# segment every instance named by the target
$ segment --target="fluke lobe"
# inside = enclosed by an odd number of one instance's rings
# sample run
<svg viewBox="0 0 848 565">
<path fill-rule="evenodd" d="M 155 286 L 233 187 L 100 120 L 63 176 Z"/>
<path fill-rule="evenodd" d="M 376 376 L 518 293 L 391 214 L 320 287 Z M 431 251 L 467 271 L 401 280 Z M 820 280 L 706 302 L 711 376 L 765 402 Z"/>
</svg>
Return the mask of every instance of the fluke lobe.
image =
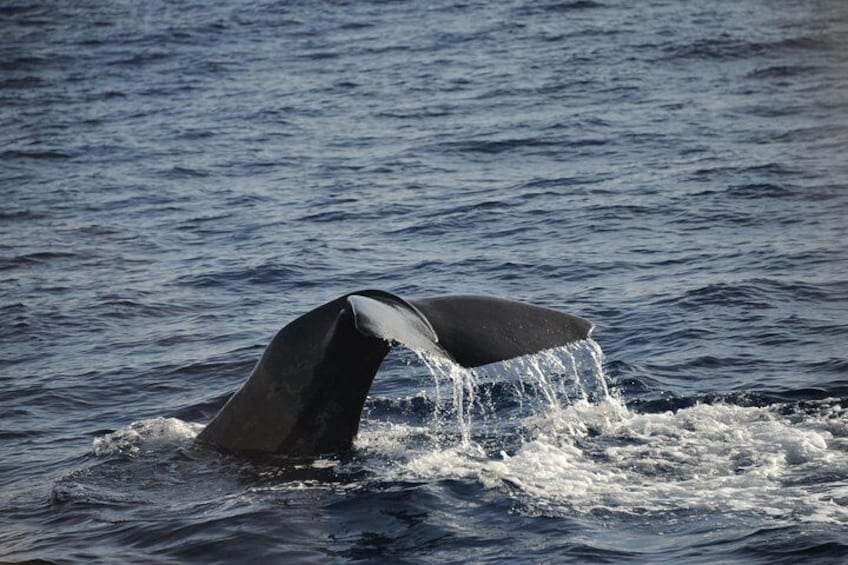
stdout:
<svg viewBox="0 0 848 565">
<path fill-rule="evenodd" d="M 215 445 L 226 450 L 248 454 L 278 454 L 304 456 L 344 452 L 350 449 L 358 430 L 361 412 L 376 371 L 392 346 L 402 345 L 416 351 L 441 355 L 465 367 L 475 367 L 545 350 L 587 338 L 592 326 L 588 321 L 565 313 L 508 299 L 469 295 L 451 295 L 408 301 L 385 291 L 363 290 L 342 296 L 303 315 L 281 329 L 267 347 L 249 378 L 198 436 L 198 441 Z"/>
</svg>

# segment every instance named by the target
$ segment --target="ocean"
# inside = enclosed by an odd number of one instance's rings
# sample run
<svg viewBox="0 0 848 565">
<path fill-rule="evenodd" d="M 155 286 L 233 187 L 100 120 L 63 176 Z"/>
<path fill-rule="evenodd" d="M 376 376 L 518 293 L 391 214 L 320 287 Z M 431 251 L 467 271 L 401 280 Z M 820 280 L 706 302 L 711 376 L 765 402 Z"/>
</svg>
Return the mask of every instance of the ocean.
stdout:
<svg viewBox="0 0 848 565">
<path fill-rule="evenodd" d="M 644 1 L 607 0 L 328 2 L 8 0 L 0 10 L 0 562 L 217 563 L 843 563 L 848 560 L 848 9 L 843 0 Z M 195 445 L 195 436 L 245 380 L 268 342 L 287 322 L 340 295 L 371 287 L 410 298 L 469 293 L 509 297 L 581 316 L 595 324 L 590 341 L 468 372 L 400 348 L 389 355 L 373 383 L 352 453 L 266 463 Z"/>
</svg>

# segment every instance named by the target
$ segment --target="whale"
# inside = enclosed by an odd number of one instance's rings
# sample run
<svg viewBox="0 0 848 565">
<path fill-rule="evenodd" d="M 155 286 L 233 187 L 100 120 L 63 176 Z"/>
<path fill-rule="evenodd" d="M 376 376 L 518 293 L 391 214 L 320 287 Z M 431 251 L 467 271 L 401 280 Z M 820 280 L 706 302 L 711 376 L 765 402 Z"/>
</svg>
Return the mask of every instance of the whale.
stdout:
<svg viewBox="0 0 848 565">
<path fill-rule="evenodd" d="M 593 326 L 589 321 L 573 315 L 511 299 L 478 295 L 446 295 L 410 300 L 382 290 L 368 289 L 345 294 L 302 315 L 279 330 L 264 351 L 248 378 L 198 435 L 197 441 L 225 451 L 248 455 L 318 456 L 350 452 L 357 434 L 363 407 L 377 370 L 392 347 L 401 346 L 425 355 L 435 355 L 469 369 L 555 348 L 588 338 Z"/>
</svg>

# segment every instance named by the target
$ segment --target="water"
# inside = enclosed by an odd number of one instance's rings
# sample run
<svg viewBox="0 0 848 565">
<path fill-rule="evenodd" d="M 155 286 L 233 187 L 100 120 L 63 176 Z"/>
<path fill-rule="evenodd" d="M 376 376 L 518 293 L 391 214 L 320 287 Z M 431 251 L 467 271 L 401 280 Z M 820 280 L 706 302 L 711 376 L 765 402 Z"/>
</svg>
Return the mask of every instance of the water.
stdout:
<svg viewBox="0 0 848 565">
<path fill-rule="evenodd" d="M 848 231 L 848 5 L 842 2 L 602 2 L 202 3 L 4 2 L 0 14 L 0 560 L 171 562 L 177 561 L 596 562 L 841 562 L 848 558 L 848 362 L 848 259 L 844 242 Z M 191 440 L 245 378 L 273 333 L 292 318 L 347 291 L 378 287 L 409 297 L 475 292 L 518 298 L 580 315 L 596 323 L 593 343 L 467 373 L 402 350 L 389 355 L 375 382 L 351 457 L 261 465 L 195 448 Z"/>
</svg>

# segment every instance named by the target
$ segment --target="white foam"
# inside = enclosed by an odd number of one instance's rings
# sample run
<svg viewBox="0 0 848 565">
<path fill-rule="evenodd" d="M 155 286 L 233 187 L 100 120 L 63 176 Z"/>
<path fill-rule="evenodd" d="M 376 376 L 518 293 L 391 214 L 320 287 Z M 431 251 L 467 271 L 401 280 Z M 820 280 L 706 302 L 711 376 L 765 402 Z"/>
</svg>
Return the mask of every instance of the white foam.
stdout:
<svg viewBox="0 0 848 565">
<path fill-rule="evenodd" d="M 447 368 L 428 360 L 437 382 L 437 402 L 452 404 L 437 409 L 437 421 L 427 429 L 369 421 L 356 445 L 375 455 L 389 457 L 395 463 L 384 469 L 392 478 L 414 477 L 423 479 L 468 478 L 519 499 L 529 511 L 545 513 L 604 512 L 634 514 L 649 512 L 698 511 L 751 513 L 774 521 L 848 523 L 848 485 L 831 477 L 848 477 L 848 421 L 845 410 L 836 402 L 823 402 L 818 411 L 785 416 L 776 408 L 744 407 L 726 404 L 701 404 L 673 412 L 639 414 L 628 410 L 622 400 L 609 393 L 603 375 L 601 350 L 591 345 L 581 353 L 573 347 L 509 363 L 515 390 L 523 407 L 509 451 L 488 452 L 474 441 L 490 432 L 494 422 L 483 417 L 472 418 L 471 406 L 483 407 L 475 393 L 487 374 Z M 453 414 L 454 443 L 446 442 L 444 428 L 452 424 L 443 415 Z"/>
<path fill-rule="evenodd" d="M 539 433 L 534 440 L 526 443 L 512 456 L 500 461 L 487 461 L 476 469 L 477 477 L 493 489 L 501 482 L 517 486 L 530 498 L 578 511 L 643 512 L 701 509 L 719 511 L 751 512 L 788 517 L 800 514 L 809 519 L 848 521 L 848 509 L 821 515 L 822 505 L 833 493 L 822 496 L 814 491 L 814 477 L 829 470 L 848 471 L 848 457 L 829 448 L 830 433 L 826 431 L 794 426 L 769 409 L 720 405 L 702 405 L 671 413 L 637 415 L 602 406 L 595 412 L 585 406 L 577 410 L 566 409 L 549 415 L 551 433 Z M 794 477 L 810 483 L 805 486 L 788 487 L 785 483 Z M 594 436 L 587 439 L 583 430 L 592 427 Z"/>
<path fill-rule="evenodd" d="M 200 424 L 186 422 L 176 418 L 165 418 L 160 417 L 134 422 L 128 426 L 106 435 L 93 439 L 93 453 L 98 456 L 105 456 L 120 453 L 128 455 L 137 455 L 142 452 L 166 450 L 185 443 L 189 440 L 193 440 L 204 427 Z"/>
</svg>

